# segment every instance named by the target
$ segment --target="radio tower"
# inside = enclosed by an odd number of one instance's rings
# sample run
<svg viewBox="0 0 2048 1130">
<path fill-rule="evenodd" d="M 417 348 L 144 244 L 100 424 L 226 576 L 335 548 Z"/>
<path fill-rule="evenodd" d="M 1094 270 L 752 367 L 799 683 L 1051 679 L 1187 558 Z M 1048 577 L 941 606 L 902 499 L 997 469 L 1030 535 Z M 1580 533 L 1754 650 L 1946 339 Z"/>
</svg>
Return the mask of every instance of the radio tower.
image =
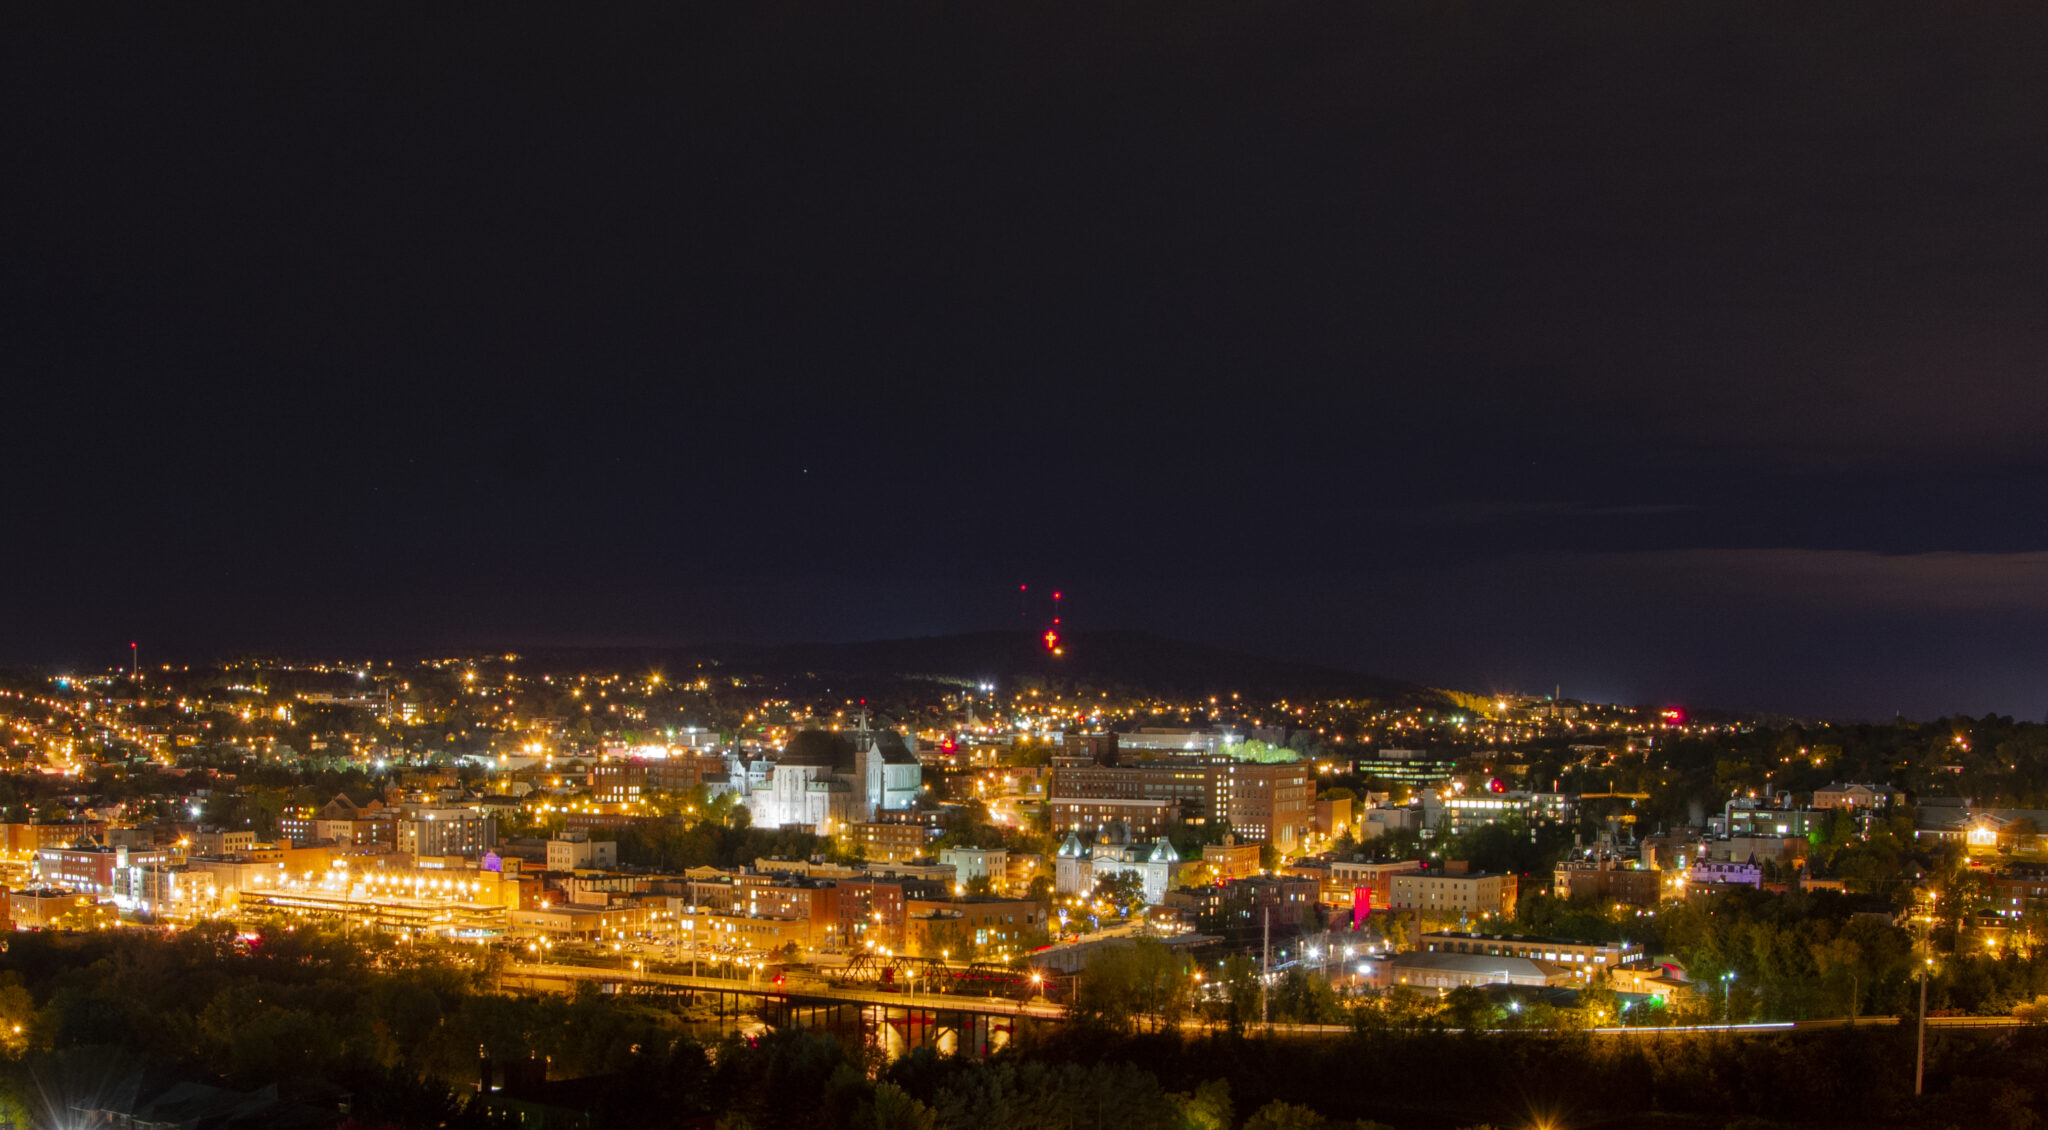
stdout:
<svg viewBox="0 0 2048 1130">
<path fill-rule="evenodd" d="M 1063 642 L 1063 632 L 1061 628 L 1060 605 L 1062 593 L 1056 590 L 1051 593 L 1051 604 L 1052 612 L 1051 623 L 1042 636 L 1047 652 L 1056 657 L 1064 654 Z"/>
</svg>

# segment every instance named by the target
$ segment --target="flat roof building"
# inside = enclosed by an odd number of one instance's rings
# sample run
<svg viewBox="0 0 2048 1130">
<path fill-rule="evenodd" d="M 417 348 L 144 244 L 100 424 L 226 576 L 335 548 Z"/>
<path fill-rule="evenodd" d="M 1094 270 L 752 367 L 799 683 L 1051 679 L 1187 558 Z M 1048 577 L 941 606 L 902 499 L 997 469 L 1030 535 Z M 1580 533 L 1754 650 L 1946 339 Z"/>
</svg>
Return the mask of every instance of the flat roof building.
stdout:
<svg viewBox="0 0 2048 1130">
<path fill-rule="evenodd" d="M 1572 972 L 1577 979 L 1584 980 L 1605 969 L 1640 963 L 1648 959 L 1640 943 L 1624 941 L 1610 942 L 1588 942 L 1552 937 L 1504 934 L 1500 935 L 1453 931 L 1439 931 L 1422 934 L 1418 947 L 1421 952 L 1521 958 L 1552 963 Z"/>
<path fill-rule="evenodd" d="M 1570 985 L 1578 981 L 1572 971 L 1559 964 L 1538 959 L 1443 952 L 1414 951 L 1359 963 L 1355 970 L 1365 983 L 1379 989 L 1400 985 L 1439 990 L 1495 984 L 1535 986 Z"/>
<path fill-rule="evenodd" d="M 1417 910 L 1442 915 L 1512 917 L 1517 900 L 1518 882 L 1514 875 L 1462 872 L 1446 870 L 1393 875 L 1390 894 L 1391 910 Z"/>
<path fill-rule="evenodd" d="M 1135 762 L 1121 753 L 1119 766 L 1069 763 L 1080 759 L 1064 759 L 1054 768 L 1048 804 L 1057 832 L 1100 826 L 1115 820 L 1124 821 L 1138 835 L 1156 835 L 1173 818 L 1200 824 L 1223 820 L 1242 840 L 1271 842 L 1290 851 L 1310 836 L 1314 819 L 1314 786 L 1311 768 L 1302 762 L 1254 763 L 1223 756 L 1187 756 Z M 1109 806 L 1110 801 L 1149 802 L 1143 805 Z M 1084 811 L 1081 806 L 1092 801 L 1098 807 Z"/>
</svg>

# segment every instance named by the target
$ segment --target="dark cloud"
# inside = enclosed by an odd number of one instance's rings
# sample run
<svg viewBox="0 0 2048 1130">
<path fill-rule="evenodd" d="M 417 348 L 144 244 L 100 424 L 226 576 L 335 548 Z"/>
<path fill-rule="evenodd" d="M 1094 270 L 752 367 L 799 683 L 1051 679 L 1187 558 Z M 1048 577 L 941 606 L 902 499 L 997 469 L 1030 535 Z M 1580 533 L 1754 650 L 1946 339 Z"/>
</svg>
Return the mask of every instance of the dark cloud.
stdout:
<svg viewBox="0 0 2048 1130">
<path fill-rule="evenodd" d="M 1644 589 L 1763 607 L 1785 606 L 1833 614 L 1958 612 L 2048 615 L 2048 552 L 1883 554 L 1859 551 L 1778 548 L 1772 549 L 1689 549 L 1600 556 L 1567 556 L 1530 563 L 1549 572 L 1581 572 Z"/>
</svg>

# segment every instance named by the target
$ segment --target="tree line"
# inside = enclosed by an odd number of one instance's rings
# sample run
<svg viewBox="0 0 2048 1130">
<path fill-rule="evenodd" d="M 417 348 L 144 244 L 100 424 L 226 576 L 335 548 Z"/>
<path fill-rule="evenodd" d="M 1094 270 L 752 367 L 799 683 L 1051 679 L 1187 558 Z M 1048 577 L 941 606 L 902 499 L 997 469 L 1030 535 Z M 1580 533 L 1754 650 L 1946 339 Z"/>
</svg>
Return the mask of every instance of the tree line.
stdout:
<svg viewBox="0 0 2048 1130">
<path fill-rule="evenodd" d="M 349 1090 L 357 1127 L 511 1127 L 539 1112 L 553 1125 L 671 1128 L 709 1117 L 725 1130 L 1068 1127 L 1155 1127 L 1164 1130 L 1354 1130 L 1361 1126 L 1422 1130 L 1604 1122 L 1716 1128 L 1752 1125 L 1966 1126 L 2005 1130 L 2036 1126 L 2035 1104 L 2048 1093 L 2048 1028 L 1936 1032 L 1929 1044 L 1928 1097 L 1911 1096 L 1911 1029 L 1859 1029 L 1748 1038 L 1665 1035 L 1640 1040 L 1363 1025 L 1346 1037 L 1303 1041 L 1106 1022 L 1119 1009 L 1154 1014 L 1215 1007 L 1206 991 L 1187 988 L 1171 958 L 1134 946 L 1124 1004 L 1099 999 L 1109 986 L 1083 984 L 1080 1023 L 1018 1033 L 1013 1047 L 986 1061 L 915 1053 L 888 1063 L 870 1046 L 814 1032 L 778 1032 L 704 1044 L 676 1004 L 586 991 L 564 998 L 493 993 L 489 956 L 301 926 L 239 936 L 222 927 L 93 935 L 16 934 L 0 957 L 0 1117 L 30 1126 L 71 1108 L 70 1087 L 106 1087 L 143 1065 L 242 1089 L 316 1078 Z M 520 1066 L 524 1084 L 478 1095 L 480 1071 Z M 1244 965 L 1220 998 L 1245 1008 Z"/>
</svg>

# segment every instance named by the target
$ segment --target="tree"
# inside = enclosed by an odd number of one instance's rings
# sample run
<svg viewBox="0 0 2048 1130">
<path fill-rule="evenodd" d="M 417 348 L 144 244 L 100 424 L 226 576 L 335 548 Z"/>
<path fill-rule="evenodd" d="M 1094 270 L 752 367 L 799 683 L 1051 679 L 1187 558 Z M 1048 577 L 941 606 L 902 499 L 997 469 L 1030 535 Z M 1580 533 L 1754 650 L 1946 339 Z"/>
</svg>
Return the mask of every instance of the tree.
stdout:
<svg viewBox="0 0 2048 1130">
<path fill-rule="evenodd" d="M 1443 1022 L 1451 1028 L 1469 1031 L 1482 1030 L 1492 1026 L 1495 1010 L 1492 1000 L 1485 990 L 1474 986 L 1467 985 L 1451 989 L 1444 998 L 1442 1012 Z"/>
<path fill-rule="evenodd" d="M 1172 844 L 1176 852 L 1185 860 L 1199 859 L 1203 847 L 1210 844 L 1220 844 L 1230 829 L 1226 820 L 1196 822 L 1199 806 L 1194 800 L 1182 799 L 1178 818 L 1168 824 L 1162 835 Z"/>
<path fill-rule="evenodd" d="M 851 1123 L 854 1130 L 936 1130 L 938 1122 L 932 1109 L 892 1082 L 883 1079 L 875 1085 L 873 1098 L 857 1112 Z"/>
<path fill-rule="evenodd" d="M 1289 763 L 1300 760 L 1301 756 L 1296 750 L 1270 744 L 1255 738 L 1242 743 L 1223 746 L 1221 753 L 1241 761 L 1264 764 Z"/>
<path fill-rule="evenodd" d="M 2041 831 L 2038 821 L 2031 817 L 2020 817 L 2015 819 L 2001 831 L 2000 839 L 2008 846 L 2019 851 L 2030 851 L 2037 847 Z"/>
<path fill-rule="evenodd" d="M 1980 874 L 1971 870 L 1959 859 L 1952 862 L 1936 891 L 1933 915 L 1936 920 L 1935 940 L 1944 948 L 1952 951 L 1974 917 L 1988 901 L 1988 881 Z"/>
<path fill-rule="evenodd" d="M 1132 912 L 1143 909 L 1146 904 L 1143 877 L 1135 871 L 1119 871 L 1098 878 L 1094 891 L 1095 897 L 1108 903 L 1123 917 L 1128 917 Z"/>
<path fill-rule="evenodd" d="M 1233 954 L 1225 962 L 1221 970 L 1215 996 L 1210 1003 L 1210 1013 L 1234 1034 L 1242 1034 L 1249 1026 L 1260 1022 L 1262 1010 L 1261 990 L 1257 964 L 1246 954 Z"/>
<path fill-rule="evenodd" d="M 0 976 L 0 1046 L 10 1054 L 17 1055 L 26 1050 L 36 1035 L 36 1008 L 34 998 L 20 983 L 18 975 L 10 970 Z"/>
<path fill-rule="evenodd" d="M 1312 1108 L 1275 1100 L 1258 1109 L 1244 1124 L 1243 1130 L 1323 1130 L 1331 1124 Z"/>
<path fill-rule="evenodd" d="M 1351 1018 L 1354 1029 L 1364 1032 L 1392 1029 L 1432 1028 L 1440 1023 L 1438 1016 L 1439 998 L 1408 985 L 1395 985 L 1382 992 L 1369 994 L 1351 1008 Z"/>
<path fill-rule="evenodd" d="M 1124 1032 L 1141 1023 L 1174 1026 L 1186 1015 L 1191 999 L 1192 982 L 1186 962 L 1163 943 L 1152 939 L 1140 939 L 1129 945 L 1108 944 L 1091 958 L 1079 977 L 1072 1012 L 1077 1019 Z"/>
<path fill-rule="evenodd" d="M 1824 981 L 1834 983 L 1843 992 L 1846 1005 L 1843 1013 L 1853 1019 L 1858 1015 L 1861 963 L 1861 949 L 1854 940 L 1846 937 L 1836 937 L 1824 943 L 1816 943 L 1811 948 L 1812 958 Z"/>
<path fill-rule="evenodd" d="M 1419 829 L 1400 828 L 1389 830 L 1377 837 L 1366 840 L 1361 846 L 1363 851 L 1375 861 L 1401 861 L 1419 858 L 1423 850 L 1423 843 Z"/>
<path fill-rule="evenodd" d="M 1231 1101 L 1229 1083 L 1224 1079 L 1211 1079 L 1199 1084 L 1192 1093 L 1175 1093 L 1168 1096 L 1179 1107 L 1181 1130 L 1231 1130 L 1234 1123 L 1234 1109 Z"/>
<path fill-rule="evenodd" d="M 1164 1130 L 1178 1122 L 1178 1107 L 1159 1086 L 1156 1077 L 1128 1063 L 1057 1064 L 1005 1059 L 952 1076 L 935 1090 L 931 1102 L 941 1125 L 989 1130 L 1036 1130 L 1040 1127 L 1118 1127 L 1130 1130 Z"/>
<path fill-rule="evenodd" d="M 2036 947 L 2042 938 L 2048 938 L 2048 905 L 2038 900 L 2028 900 L 2015 927 L 2022 953 L 2030 959 L 2035 956 Z"/>
<path fill-rule="evenodd" d="M 1029 737 L 1019 739 L 1002 754 L 1002 763 L 1008 766 L 1021 767 L 1041 767 L 1050 764 L 1052 749 L 1050 745 L 1044 741 Z"/>
<path fill-rule="evenodd" d="M 1270 1006 L 1274 1020 L 1286 1023 L 1307 1024 L 1337 1024 L 1343 1022 L 1343 1011 L 1329 980 L 1298 966 L 1288 970 L 1271 992 Z"/>
<path fill-rule="evenodd" d="M 1602 977 L 1582 991 L 1579 999 L 1577 1023 L 1584 1027 L 1603 1027 L 1619 1023 L 1621 1016 L 1621 1004 L 1619 996 L 1611 987 L 1611 979 L 1603 970 Z"/>
</svg>

